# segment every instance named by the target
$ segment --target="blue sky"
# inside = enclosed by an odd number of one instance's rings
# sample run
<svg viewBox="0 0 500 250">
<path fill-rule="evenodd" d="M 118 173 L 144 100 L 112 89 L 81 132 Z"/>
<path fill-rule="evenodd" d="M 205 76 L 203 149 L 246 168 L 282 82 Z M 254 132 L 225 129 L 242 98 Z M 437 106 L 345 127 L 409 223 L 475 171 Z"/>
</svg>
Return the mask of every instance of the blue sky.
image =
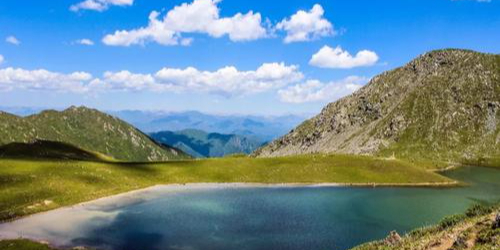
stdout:
<svg viewBox="0 0 500 250">
<path fill-rule="evenodd" d="M 0 106 L 24 106 L 62 108 L 71 105 L 85 105 L 106 110 L 134 109 L 179 111 L 184 110 L 196 110 L 213 113 L 261 114 L 316 113 L 326 104 L 354 91 L 379 73 L 402 65 L 420 54 L 430 50 L 450 47 L 469 49 L 491 53 L 500 53 L 500 2 L 496 0 L 487 1 L 465 0 L 346 1 L 332 0 L 314 1 L 198 0 L 194 1 L 110 0 L 62 0 L 55 1 L 26 0 L 1 0 L 0 8 Z M 148 21 L 151 13 L 155 14 L 151 25 Z"/>
</svg>

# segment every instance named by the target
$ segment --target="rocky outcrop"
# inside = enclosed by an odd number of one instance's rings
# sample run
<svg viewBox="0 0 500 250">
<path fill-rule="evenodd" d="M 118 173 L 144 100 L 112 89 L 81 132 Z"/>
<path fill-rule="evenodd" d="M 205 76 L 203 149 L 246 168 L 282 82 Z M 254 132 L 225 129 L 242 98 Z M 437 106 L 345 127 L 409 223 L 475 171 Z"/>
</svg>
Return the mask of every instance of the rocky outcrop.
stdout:
<svg viewBox="0 0 500 250">
<path fill-rule="evenodd" d="M 384 241 L 385 245 L 391 246 L 395 246 L 399 244 L 402 239 L 400 235 L 395 231 L 391 231 L 387 237 L 386 237 Z"/>
</svg>

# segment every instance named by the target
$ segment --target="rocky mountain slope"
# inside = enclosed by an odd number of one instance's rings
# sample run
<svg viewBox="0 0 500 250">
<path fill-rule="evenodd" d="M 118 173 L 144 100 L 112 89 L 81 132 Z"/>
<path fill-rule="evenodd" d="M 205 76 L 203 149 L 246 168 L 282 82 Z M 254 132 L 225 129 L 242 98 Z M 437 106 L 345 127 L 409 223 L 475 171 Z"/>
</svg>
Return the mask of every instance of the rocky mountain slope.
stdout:
<svg viewBox="0 0 500 250">
<path fill-rule="evenodd" d="M 187 158 L 186 154 L 174 148 L 161 145 L 155 142 L 147 136 L 132 126 L 121 120 L 93 109 L 89 109 L 84 107 L 72 107 L 60 112 L 51 110 L 44 111 L 38 114 L 25 117 L 21 117 L 2 112 L 0 112 L 0 145 L 3 145 L 15 142 L 26 143 L 38 140 L 44 140 L 67 143 L 83 149 L 107 155 L 119 160 L 136 161 L 158 161 L 174 159 Z"/>
<path fill-rule="evenodd" d="M 329 153 L 333 152 L 390 156 L 414 159 L 437 159 L 455 161 L 459 159 L 468 159 L 500 156 L 500 55 L 488 54 L 465 50 L 448 49 L 429 52 L 420 56 L 402 67 L 381 74 L 375 77 L 365 86 L 351 95 L 329 104 L 316 116 L 306 121 L 289 133 L 257 151 L 256 156 L 278 156 L 318 152 Z"/>
<path fill-rule="evenodd" d="M 174 132 L 170 131 L 164 131 L 150 134 L 150 136 L 158 142 L 173 146 L 197 158 L 214 157 L 222 157 L 231 154 L 235 154 L 239 153 L 248 154 L 252 152 L 263 144 L 265 142 L 255 137 L 231 134 L 209 133 L 201 130 L 189 129 Z"/>
</svg>

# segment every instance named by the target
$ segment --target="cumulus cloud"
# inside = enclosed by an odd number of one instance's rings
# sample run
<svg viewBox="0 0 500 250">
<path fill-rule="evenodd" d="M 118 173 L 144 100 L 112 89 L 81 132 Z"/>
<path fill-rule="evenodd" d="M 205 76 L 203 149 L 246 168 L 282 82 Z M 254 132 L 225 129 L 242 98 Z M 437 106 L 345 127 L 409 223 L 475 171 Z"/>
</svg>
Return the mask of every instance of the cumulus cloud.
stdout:
<svg viewBox="0 0 500 250">
<path fill-rule="evenodd" d="M 19 89 L 38 90 L 51 90 L 65 92 L 75 92 L 80 93 L 89 91 L 87 84 L 92 80 L 92 75 L 85 72 L 75 72 L 68 74 L 53 72 L 42 69 L 34 70 L 28 70 L 17 68 L 13 68 L 9 67 L 9 68 L 0 69 L 0 89 L 5 90 L 11 90 L 15 88 Z"/>
<path fill-rule="evenodd" d="M 11 44 L 15 45 L 19 45 L 21 43 L 16 37 L 12 36 L 8 36 L 5 41 Z"/>
<path fill-rule="evenodd" d="M 83 45 L 90 46 L 94 45 L 94 42 L 92 40 L 84 38 L 85 39 L 80 39 L 75 41 L 76 45 L 77 44 Z"/>
<path fill-rule="evenodd" d="M 332 24 L 328 20 L 323 17 L 324 10 L 320 4 L 316 4 L 308 11 L 300 10 L 289 18 L 284 19 L 276 25 L 276 29 L 285 31 L 287 34 L 283 41 L 286 43 L 308 41 L 320 38 L 320 37 L 329 36 L 335 35 L 335 31 Z"/>
<path fill-rule="evenodd" d="M 288 84 L 297 82 L 303 79 L 303 74 L 299 71 L 297 66 L 292 65 L 288 66 L 283 63 L 265 63 L 255 70 L 249 71 L 241 71 L 232 66 L 223 67 L 215 71 L 201 71 L 193 67 L 189 67 L 184 69 L 172 68 L 164 68 L 153 74 L 135 74 L 128 71 L 112 72 L 106 72 L 102 80 L 111 88 L 115 89 L 137 91 L 137 90 L 164 91 L 172 91 L 176 92 L 191 91 L 211 93 L 227 96 L 243 95 L 271 90 L 280 88 Z"/>
<path fill-rule="evenodd" d="M 323 101 L 334 101 L 342 97 L 350 94 L 362 87 L 368 80 L 366 77 L 350 76 L 339 81 L 335 81 L 327 83 L 324 83 L 317 80 L 309 80 L 304 83 L 294 85 L 282 90 L 277 91 L 281 101 L 291 103 L 299 103 Z"/>
<path fill-rule="evenodd" d="M 325 45 L 317 53 L 313 55 L 308 64 L 315 66 L 323 68 L 334 68 L 347 69 L 357 67 L 374 65 L 378 61 L 379 57 L 375 52 L 367 50 L 363 50 L 358 52 L 354 57 L 348 51 L 344 51 L 339 45 L 334 49 L 330 47 Z"/>
<path fill-rule="evenodd" d="M 134 0 L 86 0 L 81 2 L 80 2 L 71 6 L 70 5 L 70 10 L 76 12 L 82 10 L 90 10 L 97 11 L 101 12 L 106 10 L 111 6 L 128 6 L 132 5 Z"/>
<path fill-rule="evenodd" d="M 255 70 L 241 71 L 232 66 L 223 67 L 215 71 L 202 71 L 190 66 L 184 69 L 172 68 L 164 68 L 154 73 L 141 74 L 128 71 L 105 72 L 101 78 L 95 78 L 84 72 L 77 72 L 66 74 L 42 70 L 29 70 L 10 68 L 0 69 L 0 89 L 9 90 L 14 88 L 36 90 L 52 90 L 66 92 L 74 92 L 83 93 L 87 92 L 120 91 L 184 92 L 188 91 L 210 93 L 216 94 L 228 97 L 256 93 L 280 88 L 301 81 L 304 77 L 297 66 L 280 63 L 264 63 Z"/>
<path fill-rule="evenodd" d="M 105 36 L 102 40 L 104 44 L 115 46 L 127 46 L 139 44 L 144 44 L 148 42 L 154 42 L 164 45 L 188 45 L 192 43 L 192 38 L 182 38 L 182 34 L 187 33 L 197 33 L 206 34 L 212 37 L 218 38 L 227 35 L 231 41 L 248 41 L 263 38 L 267 36 L 267 30 L 263 25 L 260 13 L 254 13 L 250 10 L 247 14 L 238 13 L 231 17 L 220 17 L 220 10 L 217 5 L 221 0 L 195 0 L 191 3 L 184 3 L 170 10 L 160 19 L 160 12 L 154 11 L 150 13 L 148 26 L 130 30 L 119 30 Z"/>
</svg>

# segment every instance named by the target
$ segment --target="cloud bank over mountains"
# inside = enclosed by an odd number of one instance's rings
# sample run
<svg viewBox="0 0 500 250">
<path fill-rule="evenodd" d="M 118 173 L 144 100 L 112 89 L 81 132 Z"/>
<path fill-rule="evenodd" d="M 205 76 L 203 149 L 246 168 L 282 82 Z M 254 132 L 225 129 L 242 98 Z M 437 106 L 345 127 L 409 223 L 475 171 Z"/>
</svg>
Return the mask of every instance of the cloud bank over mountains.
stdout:
<svg viewBox="0 0 500 250">
<path fill-rule="evenodd" d="M 174 68 L 163 68 L 154 73 L 148 74 L 134 73 L 126 70 L 115 72 L 108 71 L 103 73 L 102 77 L 95 77 L 86 72 L 59 73 L 50 71 L 44 69 L 32 70 L 11 67 L 0 69 L 0 91 L 9 91 L 17 89 L 23 90 L 64 92 L 84 94 L 95 94 L 113 91 L 128 91 L 173 92 L 179 93 L 186 92 L 198 92 L 214 94 L 226 97 L 240 96 L 276 90 L 282 102 L 298 103 L 328 100 L 349 94 L 361 87 L 367 79 L 360 77 L 349 77 L 337 82 L 323 83 L 317 80 L 307 80 L 297 65 L 287 65 L 283 63 L 265 63 L 254 70 L 242 71 L 233 66 L 224 67 L 214 71 L 202 71 L 190 66 L 184 69 Z"/>
</svg>

